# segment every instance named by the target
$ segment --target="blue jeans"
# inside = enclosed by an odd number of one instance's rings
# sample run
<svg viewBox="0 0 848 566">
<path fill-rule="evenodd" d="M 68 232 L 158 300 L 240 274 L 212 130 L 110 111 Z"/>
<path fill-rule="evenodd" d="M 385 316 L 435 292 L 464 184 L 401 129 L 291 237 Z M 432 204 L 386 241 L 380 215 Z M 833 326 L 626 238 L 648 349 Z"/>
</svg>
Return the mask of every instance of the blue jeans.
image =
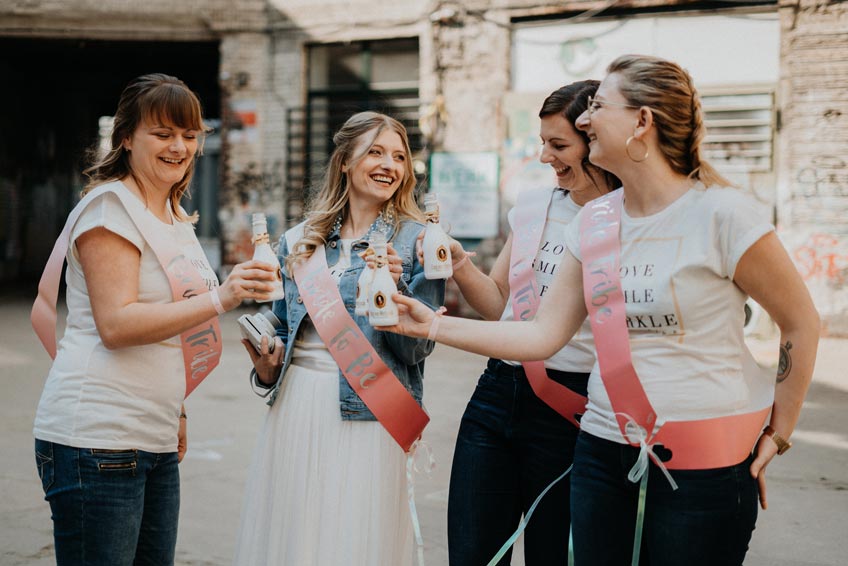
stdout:
<svg viewBox="0 0 848 566">
<path fill-rule="evenodd" d="M 514 367 L 499 360 L 489 360 L 463 416 L 458 434 L 451 473 L 448 512 L 449 557 L 451 566 L 479 566 L 487 564 L 518 526 L 521 517 L 545 487 L 569 467 L 578 430 L 535 395 L 521 367 Z M 524 534 L 525 559 L 527 566 L 549 566 L 553 564 L 566 564 L 569 526 L 569 484 L 567 476 L 548 492 L 535 511 Z M 548 371 L 551 378 L 585 395 L 588 374 Z M 498 564 L 510 564 L 511 550 Z"/>
<path fill-rule="evenodd" d="M 154 565 L 165 566 L 174 564 L 179 508 L 179 477 L 177 453 L 156 454 L 137 450 L 105 450 L 76 448 L 35 439 L 35 452 L 37 468 L 52 514 L 57 565 L 92 566 Z"/>
<path fill-rule="evenodd" d="M 678 488 L 675 492 L 660 470 L 651 462 L 646 503 L 640 565 L 661 566 L 735 566 L 742 565 L 757 518 L 758 488 L 756 480 L 750 476 L 749 469 L 753 456 L 731 467 L 699 470 L 670 470 Z M 631 562 L 639 487 L 626 478 L 636 459 L 640 449 L 602 439 L 582 431 L 577 440 L 571 484 L 571 508 L 576 566 L 627 566 Z"/>
</svg>

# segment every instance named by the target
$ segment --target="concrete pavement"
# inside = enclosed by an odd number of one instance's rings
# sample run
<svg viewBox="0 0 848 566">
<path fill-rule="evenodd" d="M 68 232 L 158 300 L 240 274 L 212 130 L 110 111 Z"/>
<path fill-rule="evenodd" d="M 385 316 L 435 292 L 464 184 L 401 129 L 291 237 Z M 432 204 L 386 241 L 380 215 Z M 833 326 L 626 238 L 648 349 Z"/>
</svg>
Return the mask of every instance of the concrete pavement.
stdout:
<svg viewBox="0 0 848 566">
<path fill-rule="evenodd" d="M 848 563 L 848 402 L 848 340 L 824 339 L 821 344 L 814 381 L 793 440 L 796 447 L 770 465 L 768 489 L 769 509 L 761 514 L 745 566 L 836 566 Z M 239 343 L 235 320 L 240 312 L 225 314 L 222 321 L 226 344 L 221 365 L 187 402 L 189 417 L 189 451 L 182 465 L 182 501 L 177 558 L 178 565 L 230 565 L 246 472 L 265 406 L 248 388 L 246 378 L 249 362 Z M 31 430 L 34 412 L 50 362 L 31 330 L 28 318 L 31 297 L 0 296 L 0 447 L 2 455 L 0 462 L 0 564 L 11 566 L 54 564 L 49 507 L 44 500 L 34 464 Z M 446 528 L 447 489 L 453 446 L 459 420 L 484 364 L 484 358 L 439 345 L 428 362 L 424 397 L 432 420 L 425 434 L 438 463 L 431 477 L 417 478 L 417 503 L 424 535 L 427 566 L 447 565 Z M 762 361 L 772 361 L 776 339 L 753 341 L 755 352 Z M 523 565 L 519 550 L 512 564 Z"/>
</svg>

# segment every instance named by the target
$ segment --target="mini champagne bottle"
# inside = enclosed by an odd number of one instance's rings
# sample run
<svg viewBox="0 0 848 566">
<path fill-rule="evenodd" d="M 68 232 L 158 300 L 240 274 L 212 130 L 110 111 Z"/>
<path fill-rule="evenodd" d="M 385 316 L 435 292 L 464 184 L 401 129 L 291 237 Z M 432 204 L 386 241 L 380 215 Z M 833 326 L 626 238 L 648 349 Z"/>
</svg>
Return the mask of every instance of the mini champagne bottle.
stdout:
<svg viewBox="0 0 848 566">
<path fill-rule="evenodd" d="M 384 234 L 380 232 L 374 232 L 371 237 L 371 243 L 376 255 L 376 267 L 370 287 L 368 311 L 369 317 L 369 323 L 373 326 L 390 326 L 398 323 L 398 309 L 392 298 L 393 294 L 397 291 L 397 286 L 389 271 L 387 253 L 387 242 Z"/>
<path fill-rule="evenodd" d="M 267 229 L 267 221 L 264 213 L 254 213 L 252 217 L 252 227 L 254 250 L 253 260 L 259 261 L 270 264 L 276 268 L 276 279 L 274 283 L 275 287 L 268 299 L 260 300 L 256 302 L 267 302 L 282 299 L 285 295 L 282 283 L 282 275 L 280 263 L 269 242 L 269 235 Z"/>
<path fill-rule="evenodd" d="M 355 315 L 360 316 L 367 316 L 369 310 L 368 305 L 369 303 L 370 289 L 375 270 L 368 267 L 367 262 L 357 282 L 355 309 Z M 368 256 L 374 255 L 373 247 L 370 246 L 365 250 L 363 259 L 367 259 Z"/>
<path fill-rule="evenodd" d="M 452 276 L 452 261 L 450 249 L 450 239 L 440 225 L 438 199 L 436 193 L 429 193 L 424 196 L 425 213 L 427 221 L 423 243 L 424 272 L 426 279 L 446 279 Z"/>
</svg>

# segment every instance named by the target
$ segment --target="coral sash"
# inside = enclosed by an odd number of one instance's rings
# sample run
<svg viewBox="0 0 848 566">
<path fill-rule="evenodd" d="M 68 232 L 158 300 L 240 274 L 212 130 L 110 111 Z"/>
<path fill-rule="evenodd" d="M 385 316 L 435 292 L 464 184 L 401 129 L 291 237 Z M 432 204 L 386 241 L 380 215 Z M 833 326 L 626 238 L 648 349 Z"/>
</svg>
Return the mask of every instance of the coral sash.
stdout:
<svg viewBox="0 0 848 566">
<path fill-rule="evenodd" d="M 664 462 L 668 469 L 706 469 L 732 466 L 740 463 L 750 454 L 770 410 L 769 406 L 748 413 L 698 420 L 661 422 L 650 403 L 633 366 L 625 317 L 625 304 L 619 275 L 620 253 L 620 225 L 624 191 L 616 191 L 587 204 L 581 221 L 581 250 L 583 258 L 583 275 L 584 297 L 594 335 L 601 376 L 623 436 L 633 445 L 661 446 L 670 451 L 672 456 Z M 746 371 L 757 371 L 749 366 L 754 360 L 745 347 Z"/>
<path fill-rule="evenodd" d="M 530 320 L 536 315 L 540 302 L 538 288 L 533 268 L 533 261 L 536 256 L 546 222 L 548 210 L 554 190 L 549 189 L 539 189 L 522 192 L 514 209 L 515 221 L 510 259 L 509 282 L 514 320 Z M 537 396 L 566 419 L 579 428 L 579 418 L 585 412 L 586 398 L 550 378 L 546 371 L 544 361 L 529 361 L 522 364 L 532 389 Z"/>
<path fill-rule="evenodd" d="M 347 311 L 337 285 L 329 271 L 324 248 L 319 245 L 308 261 L 298 263 L 294 269 L 294 277 L 303 302 L 318 333 L 350 385 L 374 415 L 405 452 L 409 453 L 411 448 L 429 422 L 429 417 L 390 369 L 383 361 Z"/>
<path fill-rule="evenodd" d="M 136 198 L 126 191 L 118 190 L 113 183 L 96 188 L 88 193 L 72 210 L 47 262 L 38 286 L 39 292 L 32 309 L 31 320 L 34 330 L 51 358 L 55 359 L 57 351 L 56 338 L 56 327 L 57 317 L 56 304 L 63 265 L 68 249 L 71 230 L 82 212 L 97 196 L 111 191 L 119 198 L 130 217 L 156 256 L 169 281 L 175 302 L 208 292 L 207 287 L 202 277 L 178 247 L 173 244 L 156 224 L 152 216 L 146 213 L 140 214 L 130 199 Z M 179 335 L 184 360 L 187 397 L 219 363 L 222 350 L 220 326 L 216 317 L 193 327 Z"/>
</svg>

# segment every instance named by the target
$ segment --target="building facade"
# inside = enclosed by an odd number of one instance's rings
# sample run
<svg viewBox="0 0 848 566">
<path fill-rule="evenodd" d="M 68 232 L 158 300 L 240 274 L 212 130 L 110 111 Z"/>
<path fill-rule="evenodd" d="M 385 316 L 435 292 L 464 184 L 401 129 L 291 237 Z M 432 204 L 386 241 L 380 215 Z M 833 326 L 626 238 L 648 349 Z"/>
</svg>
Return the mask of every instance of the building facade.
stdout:
<svg viewBox="0 0 848 566">
<path fill-rule="evenodd" d="M 824 0 L 774 0 L 718 3 L 671 0 L 544 2 L 526 0 L 468 1 L 400 0 L 390 3 L 355 0 L 195 0 L 183 3 L 70 0 L 15 0 L 0 7 L 0 74 L 21 87 L 15 94 L 0 94 L 6 112 L 0 122 L 0 244 L 0 282 L 31 281 L 38 272 L 81 185 L 81 151 L 96 141 L 99 117 L 108 117 L 126 80 L 145 72 L 163 71 L 181 77 L 200 94 L 216 133 L 208 139 L 190 207 L 201 210 L 199 235 L 221 270 L 251 256 L 249 214 L 264 210 L 274 235 L 298 220 L 329 151 L 332 132 L 350 113 L 369 108 L 399 117 L 409 128 L 422 187 L 431 186 L 477 213 L 456 229 L 485 265 L 492 262 L 505 239 L 505 214 L 521 187 L 550 181 L 550 171 L 535 166 L 535 110 L 549 91 L 572 80 L 602 77 L 604 64 L 623 52 L 652 53 L 679 61 L 690 69 L 704 95 L 710 136 L 707 152 L 716 165 L 758 198 L 811 289 L 830 334 L 848 334 L 848 220 L 848 123 L 848 5 Z M 13 144 L 9 132 L 21 132 Z"/>
</svg>

